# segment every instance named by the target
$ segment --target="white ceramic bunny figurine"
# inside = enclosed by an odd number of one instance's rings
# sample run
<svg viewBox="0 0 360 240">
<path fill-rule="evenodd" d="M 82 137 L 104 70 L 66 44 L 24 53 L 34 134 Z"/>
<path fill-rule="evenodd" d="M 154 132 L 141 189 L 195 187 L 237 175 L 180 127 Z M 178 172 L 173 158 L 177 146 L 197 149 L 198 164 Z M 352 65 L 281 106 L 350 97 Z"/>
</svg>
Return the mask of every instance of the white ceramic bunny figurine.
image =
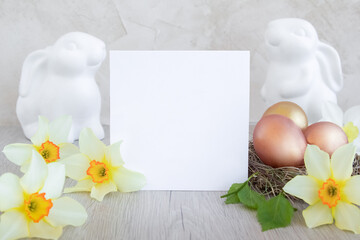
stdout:
<svg viewBox="0 0 360 240">
<path fill-rule="evenodd" d="M 63 115 L 71 115 L 73 120 L 73 125 L 70 133 L 69 140 L 72 141 L 78 139 L 80 132 L 84 127 L 88 127 L 92 129 L 98 138 L 102 139 L 104 136 L 104 131 L 100 122 L 101 98 L 99 90 L 94 77 L 96 72 L 106 56 L 106 49 L 103 41 L 95 37 L 85 33 L 79 32 L 72 32 L 64 35 L 57 40 L 53 46 L 30 53 L 25 60 L 22 69 L 16 112 L 25 135 L 28 138 L 32 137 L 38 128 L 38 116 L 42 115 L 52 120 Z"/>
<path fill-rule="evenodd" d="M 339 56 L 335 49 L 330 46 L 319 41 L 316 31 L 310 23 L 302 19 L 291 18 L 274 20 L 269 23 L 265 34 L 266 44 L 270 61 L 265 82 L 260 93 L 268 106 L 280 101 L 291 101 L 296 103 L 302 107 L 306 113 L 311 124 L 321 119 L 321 109 L 324 101 L 337 102 L 336 92 L 342 89 L 343 83 L 341 65 Z"/>
</svg>

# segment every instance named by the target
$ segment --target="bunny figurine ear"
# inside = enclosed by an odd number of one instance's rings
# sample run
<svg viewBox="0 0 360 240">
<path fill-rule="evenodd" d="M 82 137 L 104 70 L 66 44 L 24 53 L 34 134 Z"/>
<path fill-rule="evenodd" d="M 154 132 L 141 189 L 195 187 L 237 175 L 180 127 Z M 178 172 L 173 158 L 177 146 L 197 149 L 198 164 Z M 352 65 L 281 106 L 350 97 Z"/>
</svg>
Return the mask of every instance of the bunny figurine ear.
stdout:
<svg viewBox="0 0 360 240">
<path fill-rule="evenodd" d="M 47 63 L 47 59 L 48 53 L 47 49 L 41 49 L 43 50 L 38 50 L 31 53 L 27 56 L 23 64 L 22 69 L 20 82 L 19 87 L 19 95 L 24 98 L 28 94 L 32 84 L 32 81 L 40 79 L 44 79 L 43 78 L 46 72 Z"/>
<path fill-rule="evenodd" d="M 319 41 L 318 50 L 316 53 L 316 57 L 320 66 L 321 74 L 323 74 L 323 79 L 329 88 L 336 92 L 341 90 L 343 86 L 343 79 L 340 58 L 336 50 L 332 47 L 324 43 L 320 42 Z"/>
</svg>

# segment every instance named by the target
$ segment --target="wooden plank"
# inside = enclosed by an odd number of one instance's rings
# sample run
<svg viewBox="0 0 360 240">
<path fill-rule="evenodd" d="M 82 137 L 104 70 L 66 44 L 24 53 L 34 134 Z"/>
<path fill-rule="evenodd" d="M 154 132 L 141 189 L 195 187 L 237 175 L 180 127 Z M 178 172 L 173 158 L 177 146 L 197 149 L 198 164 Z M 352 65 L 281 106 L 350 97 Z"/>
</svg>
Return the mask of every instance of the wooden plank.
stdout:
<svg viewBox="0 0 360 240">
<path fill-rule="evenodd" d="M 68 195 L 82 203 L 87 210 L 89 216 L 87 221 L 83 226 L 75 228 L 70 226 L 65 228 L 61 239 L 92 239 L 96 240 L 129 239 L 151 240 L 194 239 L 288 239 L 296 240 L 311 239 L 358 239 L 357 235 L 339 230 L 333 225 L 328 225 L 309 230 L 305 225 L 301 212 L 305 205 L 297 202 L 296 207 L 300 209 L 295 214 L 290 227 L 261 232 L 261 228 L 256 219 L 256 212 L 247 209 L 240 205 L 226 205 L 220 197 L 225 192 L 194 192 L 172 191 L 141 191 L 134 193 L 109 193 L 101 203 L 91 199 L 87 193 L 73 193 Z M 23 143 L 30 143 L 24 137 L 21 130 L 18 126 L 0 127 L 0 150 L 7 144 L 18 142 Z M 21 176 L 19 167 L 8 161 L 1 152 L 0 161 L 0 175 L 9 171 Z M 69 178 L 66 182 L 67 187 L 75 183 Z M 103 141 L 108 143 L 108 138 Z M 107 127 L 105 132 L 109 132 Z"/>
</svg>

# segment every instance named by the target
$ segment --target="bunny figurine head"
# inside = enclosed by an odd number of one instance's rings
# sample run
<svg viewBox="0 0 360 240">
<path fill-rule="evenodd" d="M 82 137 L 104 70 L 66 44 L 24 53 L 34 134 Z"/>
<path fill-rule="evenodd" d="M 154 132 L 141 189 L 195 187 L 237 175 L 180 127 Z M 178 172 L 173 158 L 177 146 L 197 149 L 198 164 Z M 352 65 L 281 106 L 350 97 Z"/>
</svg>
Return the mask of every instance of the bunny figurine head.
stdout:
<svg viewBox="0 0 360 240">
<path fill-rule="evenodd" d="M 100 122 L 101 98 L 99 90 L 95 80 L 95 74 L 106 56 L 106 49 L 103 41 L 95 37 L 85 33 L 79 32 L 72 32 L 64 35 L 57 40 L 54 45 L 43 49 L 32 52 L 28 55 L 23 64 L 19 88 L 19 96 L 16 109 L 17 115 L 26 137 L 30 138 L 36 131 L 38 127 L 38 116 L 42 115 L 52 120 L 63 115 L 72 115 L 73 123 L 69 138 L 70 142 L 78 138 L 81 130 L 85 127 L 90 127 L 100 139 L 104 137 L 104 131 Z"/>
<path fill-rule="evenodd" d="M 279 19 L 269 23 L 265 34 L 265 38 L 266 44 L 270 58 L 275 61 L 299 61 L 306 60 L 310 54 L 316 51 L 318 44 L 318 37 L 316 32 L 313 26 L 308 22 L 304 20 L 300 19 Z"/>
<path fill-rule="evenodd" d="M 296 103 L 302 107 L 306 113 L 311 123 L 320 120 L 321 116 L 321 108 L 325 101 L 337 103 L 336 92 L 342 89 L 343 82 L 341 65 L 339 56 L 335 49 L 328 45 L 319 41 L 315 28 L 306 20 L 294 18 L 272 20 L 268 25 L 265 35 L 265 43 L 267 48 L 269 59 L 269 65 L 265 82 L 260 93 L 268 106 L 280 101 L 291 101 Z"/>
<path fill-rule="evenodd" d="M 52 54 L 49 54 L 49 67 L 61 75 L 66 74 L 73 75 L 82 74 L 84 70 L 89 71 L 93 70 L 93 74 L 99 68 L 106 55 L 106 51 L 104 42 L 88 34 L 80 32 L 72 32 L 64 35 L 57 40 L 53 46 L 47 49 Z"/>
</svg>

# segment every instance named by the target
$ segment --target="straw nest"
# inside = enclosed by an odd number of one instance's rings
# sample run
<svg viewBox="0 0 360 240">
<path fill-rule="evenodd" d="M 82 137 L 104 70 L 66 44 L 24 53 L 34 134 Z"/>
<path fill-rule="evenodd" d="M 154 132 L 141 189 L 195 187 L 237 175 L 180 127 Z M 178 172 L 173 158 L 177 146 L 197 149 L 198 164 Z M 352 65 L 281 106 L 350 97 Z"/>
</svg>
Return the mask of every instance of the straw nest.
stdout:
<svg viewBox="0 0 360 240">
<path fill-rule="evenodd" d="M 254 148 L 252 140 L 249 143 L 249 168 L 248 170 L 249 176 L 255 173 L 255 176 L 250 179 L 250 185 L 252 189 L 262 194 L 267 198 L 275 196 L 282 192 L 284 185 L 293 178 L 298 175 L 303 175 L 307 173 L 305 167 L 288 167 L 274 168 L 270 166 L 264 164 L 257 155 Z M 353 165 L 353 175 L 360 175 L 360 159 L 359 155 L 356 155 Z M 296 200 L 296 198 L 285 193 L 283 194 L 291 200 Z"/>
</svg>

